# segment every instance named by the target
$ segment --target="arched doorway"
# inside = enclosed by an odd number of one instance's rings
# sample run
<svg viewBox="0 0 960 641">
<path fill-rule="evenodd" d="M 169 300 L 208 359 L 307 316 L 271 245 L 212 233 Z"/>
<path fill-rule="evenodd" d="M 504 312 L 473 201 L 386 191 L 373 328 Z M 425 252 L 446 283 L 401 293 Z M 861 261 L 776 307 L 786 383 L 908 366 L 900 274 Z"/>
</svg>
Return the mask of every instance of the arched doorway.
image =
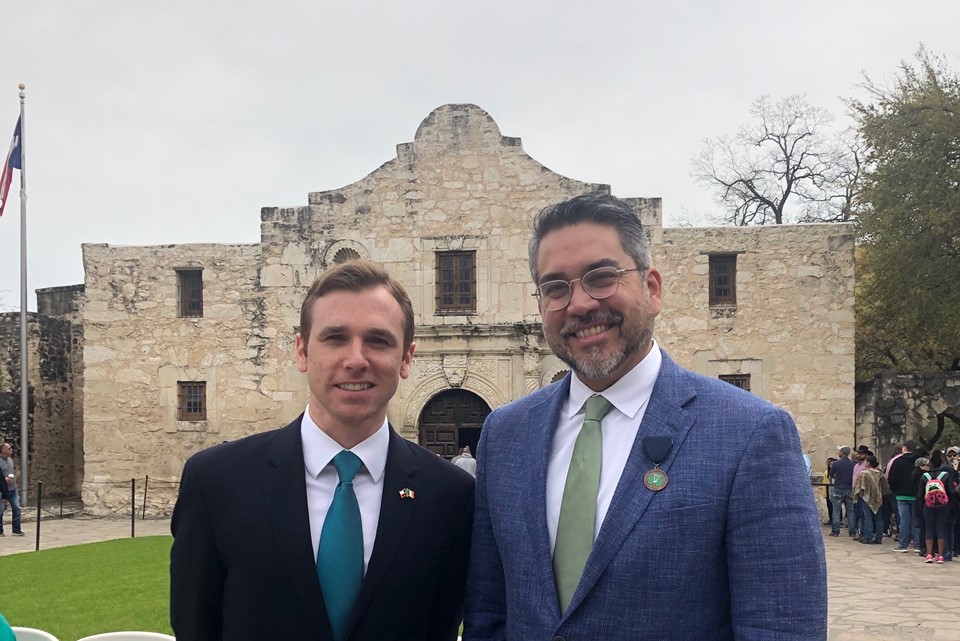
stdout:
<svg viewBox="0 0 960 641">
<path fill-rule="evenodd" d="M 431 399 L 424 408 L 419 419 L 419 444 L 448 459 L 452 458 L 463 446 L 468 446 L 475 452 L 484 420 L 491 411 L 487 404 L 477 395 L 466 390 L 454 389 L 441 392 Z"/>
</svg>

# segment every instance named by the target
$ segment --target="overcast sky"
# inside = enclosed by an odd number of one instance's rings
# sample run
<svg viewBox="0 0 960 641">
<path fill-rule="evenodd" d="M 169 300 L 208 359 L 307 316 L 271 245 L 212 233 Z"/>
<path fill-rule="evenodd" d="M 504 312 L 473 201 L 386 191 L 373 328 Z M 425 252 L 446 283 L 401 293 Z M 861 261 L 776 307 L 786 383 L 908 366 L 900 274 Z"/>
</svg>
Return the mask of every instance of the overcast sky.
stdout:
<svg viewBox="0 0 960 641">
<path fill-rule="evenodd" d="M 308 192 L 338 188 L 360 179 L 395 156 L 395 144 L 411 141 L 422 119 L 441 104 L 469 102 L 488 110 L 505 136 L 521 137 L 525 152 L 554 171 L 579 180 L 609 184 L 617 196 L 662 197 L 666 225 L 706 219 L 714 211 L 709 193 L 690 178 L 690 161 L 708 137 L 735 133 L 757 96 L 800 94 L 837 115 L 836 127 L 847 125 L 843 98 L 858 96 L 863 71 L 878 80 L 891 79 L 900 60 L 911 59 L 921 43 L 960 68 L 960 1 L 940 0 L 918 2 L 849 0 L 687 2 L 524 0 L 471 2 L 444 0 L 315 2 L 230 0 L 48 0 L 6 3 L 0 45 L 0 149 L 6 150 L 18 113 L 17 83 L 27 84 L 26 133 L 28 206 L 29 308 L 35 309 L 34 289 L 83 283 L 81 242 L 138 245 L 200 242 L 257 243 L 260 207 L 305 205 Z M 14 195 L 0 221 L 0 307 L 19 308 L 19 199 Z"/>
</svg>

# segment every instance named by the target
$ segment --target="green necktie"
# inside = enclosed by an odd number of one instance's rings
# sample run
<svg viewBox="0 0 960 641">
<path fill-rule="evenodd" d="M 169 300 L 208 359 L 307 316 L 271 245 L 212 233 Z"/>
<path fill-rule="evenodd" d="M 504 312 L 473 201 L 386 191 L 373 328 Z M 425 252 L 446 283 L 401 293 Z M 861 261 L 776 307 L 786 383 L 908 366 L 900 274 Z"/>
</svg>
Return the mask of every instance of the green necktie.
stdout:
<svg viewBox="0 0 960 641">
<path fill-rule="evenodd" d="M 583 426 L 576 440 L 565 484 L 557 529 L 553 563 L 561 613 L 566 611 L 578 584 L 593 545 L 602 453 L 601 420 L 614 406 L 602 396 L 594 395 L 587 400 Z"/>
<path fill-rule="evenodd" d="M 339 483 L 336 487 L 333 500 L 325 518 L 317 555 L 317 571 L 334 639 L 340 641 L 345 638 L 346 628 L 353 605 L 359 593 L 364 571 L 363 540 L 360 510 L 353 486 L 354 479 L 362 464 L 361 460 L 351 452 L 345 450 L 334 456 L 333 463 L 338 473 Z"/>
</svg>

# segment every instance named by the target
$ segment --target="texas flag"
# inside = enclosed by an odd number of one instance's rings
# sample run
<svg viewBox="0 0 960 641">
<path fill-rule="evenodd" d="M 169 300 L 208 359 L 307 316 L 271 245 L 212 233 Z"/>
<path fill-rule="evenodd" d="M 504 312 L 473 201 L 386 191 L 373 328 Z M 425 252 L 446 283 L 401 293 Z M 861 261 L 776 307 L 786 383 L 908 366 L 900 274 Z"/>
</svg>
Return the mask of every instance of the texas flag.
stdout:
<svg viewBox="0 0 960 641">
<path fill-rule="evenodd" d="M 5 160 L 0 177 L 0 216 L 2 216 L 10 192 L 13 170 L 22 168 L 21 157 L 21 120 L 18 118 L 10 148 Z"/>
</svg>

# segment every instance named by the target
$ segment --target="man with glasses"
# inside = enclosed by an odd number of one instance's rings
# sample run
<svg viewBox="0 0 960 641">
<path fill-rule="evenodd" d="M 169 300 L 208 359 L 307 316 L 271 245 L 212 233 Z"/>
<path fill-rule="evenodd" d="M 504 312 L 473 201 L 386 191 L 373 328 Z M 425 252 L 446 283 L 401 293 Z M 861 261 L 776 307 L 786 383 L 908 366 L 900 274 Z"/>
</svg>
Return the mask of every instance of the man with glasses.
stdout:
<svg viewBox="0 0 960 641">
<path fill-rule="evenodd" d="M 468 580 L 464 640 L 545 639 L 680 639 L 757 640 L 825 641 L 826 637 L 826 573 L 819 519 L 803 463 L 797 430 L 787 413 L 734 386 L 680 369 L 653 340 L 654 320 L 662 309 L 663 280 L 652 264 L 649 242 L 636 213 L 627 203 L 601 193 L 589 193 L 546 208 L 536 216 L 528 254 L 546 341 L 573 372 L 557 383 L 495 411 L 487 419 L 479 443 L 475 525 Z"/>
</svg>

